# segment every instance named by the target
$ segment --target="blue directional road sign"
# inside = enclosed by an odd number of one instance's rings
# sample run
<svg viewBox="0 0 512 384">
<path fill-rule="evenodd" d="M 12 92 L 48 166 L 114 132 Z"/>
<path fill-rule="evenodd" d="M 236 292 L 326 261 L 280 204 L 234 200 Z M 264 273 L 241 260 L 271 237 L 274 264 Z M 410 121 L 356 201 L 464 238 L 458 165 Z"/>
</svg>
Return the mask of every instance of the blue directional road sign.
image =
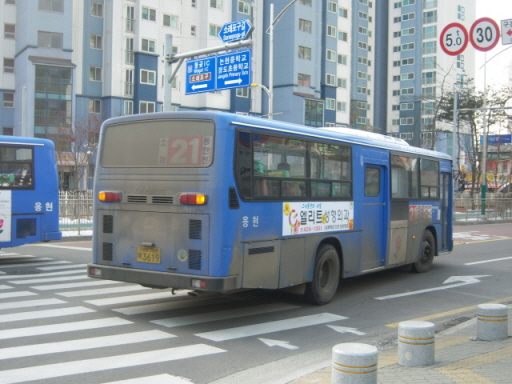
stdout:
<svg viewBox="0 0 512 384">
<path fill-rule="evenodd" d="M 186 70 L 186 84 L 185 93 L 189 94 L 205 92 L 211 92 L 215 90 L 216 70 L 216 62 L 217 64 L 216 56 L 206 57 L 187 61 Z"/>
<path fill-rule="evenodd" d="M 217 76 L 216 87 L 218 90 L 234 88 L 247 87 L 251 85 L 251 50 L 243 50 L 217 56 Z"/>
<path fill-rule="evenodd" d="M 218 36 L 224 43 L 228 43 L 245 39 L 249 36 L 253 29 L 253 28 L 249 20 L 243 19 L 224 24 L 220 31 L 219 30 Z"/>
</svg>

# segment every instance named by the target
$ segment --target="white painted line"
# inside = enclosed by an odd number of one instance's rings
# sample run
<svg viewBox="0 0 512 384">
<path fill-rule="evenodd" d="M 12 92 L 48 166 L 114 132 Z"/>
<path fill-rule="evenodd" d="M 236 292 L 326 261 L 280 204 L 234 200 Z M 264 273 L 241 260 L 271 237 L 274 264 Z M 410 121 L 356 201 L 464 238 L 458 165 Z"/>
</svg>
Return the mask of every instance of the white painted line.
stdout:
<svg viewBox="0 0 512 384">
<path fill-rule="evenodd" d="M 0 277 L 1 280 L 14 280 L 32 278 L 50 277 L 55 276 L 64 276 L 78 274 L 82 274 L 84 273 L 83 269 L 82 271 L 65 271 L 57 272 L 39 273 L 21 274 L 5 276 Z"/>
<path fill-rule="evenodd" d="M 504 257 L 506 258 L 502 258 L 487 260 L 475 262 L 466 263 L 463 265 L 474 265 L 487 263 L 499 261 L 508 260 L 512 259 L 512 257 Z"/>
<path fill-rule="evenodd" d="M 57 299 L 40 299 L 38 300 L 31 300 L 11 302 L 4 303 L 0 304 L 0 310 L 10 309 L 14 309 L 36 307 L 49 305 L 62 304 L 67 302 Z"/>
<path fill-rule="evenodd" d="M 67 308 L 26 312 L 17 313 L 2 315 L 0 315 L 0 323 L 14 322 L 18 321 L 39 319 L 46 318 L 65 316 L 96 312 L 94 310 L 83 307 L 69 307 Z"/>
<path fill-rule="evenodd" d="M 56 270 L 73 269 L 79 269 L 86 270 L 86 264 L 72 264 L 74 265 L 50 266 L 36 268 L 39 270 L 48 271 Z"/>
<path fill-rule="evenodd" d="M 2 266 L 2 269 L 9 268 L 31 267 L 37 266 L 46 265 L 64 264 L 71 263 L 70 261 L 51 261 L 54 259 L 48 258 L 43 258 L 38 260 L 43 260 L 44 262 L 27 263 L 12 265 L 6 266 Z M 45 260 L 50 260 L 48 261 Z"/>
<path fill-rule="evenodd" d="M 90 278 L 89 281 L 74 283 L 66 283 L 56 284 L 44 285 L 29 287 L 36 290 L 44 291 L 74 288 L 85 287 L 92 287 L 96 286 L 109 285 L 120 284 L 119 282 L 115 281 L 103 280 L 99 280 Z"/>
<path fill-rule="evenodd" d="M 169 289 L 168 291 L 153 293 L 137 295 L 125 296 L 113 298 L 100 299 L 85 301 L 86 303 L 97 306 L 105 306 L 118 304 L 150 300 L 157 299 L 171 299 L 180 295 L 173 295 Z"/>
<path fill-rule="evenodd" d="M 105 384 L 193 384 L 191 381 L 183 378 L 170 375 L 166 374 L 159 375 L 145 377 L 112 382 L 104 383 Z"/>
<path fill-rule="evenodd" d="M 13 298 L 19 297 L 23 297 L 37 295 L 37 294 L 32 292 L 26 291 L 18 291 L 14 292 L 4 293 L 0 294 L 0 299 Z M 3 304 L 0 304 L 0 308 L 1 306 Z"/>
<path fill-rule="evenodd" d="M 230 310 L 220 311 L 208 313 L 203 313 L 195 315 L 184 316 L 151 321 L 151 323 L 164 326 L 169 328 L 182 326 L 209 322 L 256 315 L 299 308 L 299 306 L 284 304 L 270 304 L 266 305 L 262 305 Z"/>
<path fill-rule="evenodd" d="M 111 327 L 125 325 L 133 324 L 132 322 L 121 318 L 113 317 L 114 318 L 109 318 L 63 323 L 39 326 L 18 328 L 5 330 L 0 330 L 0 340 L 24 337 L 45 335 L 87 330 Z"/>
<path fill-rule="evenodd" d="M 197 357 L 225 352 L 225 350 L 203 344 L 198 344 L 187 346 L 121 355 L 102 358 L 98 358 L 39 366 L 35 366 L 2 371 L 2 384 L 11 384 L 25 382 L 33 380 L 41 380 L 72 375 L 103 371 L 121 368 L 134 367 L 145 365 Z"/>
<path fill-rule="evenodd" d="M 68 281 L 77 280 L 90 279 L 85 273 L 81 275 L 72 276 L 68 277 L 57 277 L 43 278 L 33 279 L 14 281 L 10 282 L 13 284 L 33 284 L 44 283 L 62 281 Z"/>
<path fill-rule="evenodd" d="M 87 296 L 104 295 L 118 293 L 128 292 L 142 290 L 151 290 L 151 288 L 148 288 L 137 285 L 125 285 L 125 286 L 105 288 L 92 289 L 88 290 L 72 291 L 68 292 L 56 293 L 57 295 L 67 297 L 80 297 Z M 102 283 L 99 280 L 98 283 Z"/>
<path fill-rule="evenodd" d="M 21 255 L 18 253 L 6 253 L 0 252 L 0 257 L 5 256 L 19 256 L 25 258 L 32 258 L 36 256 L 30 255 Z"/>
<path fill-rule="evenodd" d="M 346 317 L 328 313 L 319 314 L 282 320 L 245 326 L 222 330 L 201 333 L 194 335 L 196 336 L 217 342 L 242 338 L 259 335 L 282 331 L 294 329 L 333 322 L 346 319 Z"/>
<path fill-rule="evenodd" d="M 92 248 L 90 247 L 83 247 L 69 246 L 50 244 L 37 244 L 37 246 L 46 247 L 57 248 L 64 249 L 68 249 L 86 251 L 92 251 Z"/>
<path fill-rule="evenodd" d="M 96 337 L 58 342 L 47 343 L 5 348 L 0 349 L 0 359 L 23 358 L 31 356 L 44 355 L 55 353 L 78 351 L 115 346 L 146 342 L 173 338 L 177 336 L 164 332 L 156 330 L 138 332 L 112 335 L 101 337 Z"/>
<path fill-rule="evenodd" d="M 0 290 L 14 289 L 13 288 L 13 287 L 6 285 L 0 285 Z"/>
</svg>

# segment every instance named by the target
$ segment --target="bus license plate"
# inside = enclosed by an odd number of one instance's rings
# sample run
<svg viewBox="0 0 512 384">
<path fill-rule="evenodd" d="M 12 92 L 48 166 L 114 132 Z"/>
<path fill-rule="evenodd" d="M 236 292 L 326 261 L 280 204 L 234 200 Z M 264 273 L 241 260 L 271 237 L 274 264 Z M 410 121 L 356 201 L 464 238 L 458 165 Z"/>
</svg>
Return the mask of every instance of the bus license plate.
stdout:
<svg viewBox="0 0 512 384">
<path fill-rule="evenodd" d="M 137 249 L 137 262 L 151 263 L 156 264 L 160 264 L 161 256 L 160 258 L 161 249 L 159 248 L 152 247 L 138 246 Z"/>
</svg>

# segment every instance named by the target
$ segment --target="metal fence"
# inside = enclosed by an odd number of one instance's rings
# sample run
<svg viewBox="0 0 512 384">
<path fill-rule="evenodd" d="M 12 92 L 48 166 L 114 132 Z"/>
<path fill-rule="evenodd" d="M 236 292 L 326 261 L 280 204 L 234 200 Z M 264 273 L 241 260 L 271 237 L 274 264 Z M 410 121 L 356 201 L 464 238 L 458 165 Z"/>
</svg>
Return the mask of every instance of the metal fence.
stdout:
<svg viewBox="0 0 512 384">
<path fill-rule="evenodd" d="M 463 197 L 458 197 L 454 199 L 454 210 L 455 208 L 454 218 L 455 222 L 464 222 L 488 220 L 493 220 L 497 221 L 504 220 L 512 220 L 512 197 L 506 197 L 501 194 L 489 194 L 487 198 L 482 200 L 479 195 L 472 197 L 467 196 Z M 482 205 L 485 204 L 485 208 L 482 213 Z"/>
<path fill-rule="evenodd" d="M 93 211 L 92 207 L 93 203 L 92 195 L 92 191 L 61 191 L 59 198 L 59 207 L 60 211 L 59 226 L 61 231 L 70 234 L 85 235 L 92 231 L 92 221 Z"/>
</svg>

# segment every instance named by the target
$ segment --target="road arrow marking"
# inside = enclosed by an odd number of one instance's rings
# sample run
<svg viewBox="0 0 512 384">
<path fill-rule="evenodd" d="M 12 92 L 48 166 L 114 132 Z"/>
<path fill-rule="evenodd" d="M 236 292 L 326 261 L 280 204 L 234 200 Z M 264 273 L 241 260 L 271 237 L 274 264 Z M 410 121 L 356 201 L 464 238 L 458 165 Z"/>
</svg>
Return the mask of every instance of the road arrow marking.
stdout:
<svg viewBox="0 0 512 384">
<path fill-rule="evenodd" d="M 366 334 L 363 332 L 359 331 L 355 328 L 344 327 L 338 326 L 328 325 L 328 327 L 329 327 L 337 332 L 342 333 L 350 333 L 361 336 Z"/>
<path fill-rule="evenodd" d="M 276 340 L 261 338 L 258 339 L 261 341 L 265 344 L 270 347 L 276 346 L 292 350 L 298 349 L 299 347 L 292 345 L 289 344 L 289 342 L 285 341 Z"/>
<path fill-rule="evenodd" d="M 198 89 L 205 88 L 209 85 L 207 84 L 201 84 L 197 85 L 193 85 L 190 87 L 194 90 Z"/>
<path fill-rule="evenodd" d="M 229 84 L 234 84 L 238 83 L 239 84 L 243 81 L 241 80 L 243 79 L 239 78 L 236 80 L 229 80 L 224 82 L 224 84 L 228 85 Z"/>
<path fill-rule="evenodd" d="M 374 298 L 377 300 L 381 300 L 392 299 L 402 297 L 415 295 L 423 293 L 432 292 L 442 290 L 449 289 L 480 282 L 479 278 L 490 276 L 491 275 L 477 275 L 475 276 L 453 276 L 447 279 L 443 284 L 456 283 L 449 285 L 444 285 L 439 287 L 420 290 L 414 291 L 398 294 L 386 296 L 378 297 Z"/>
</svg>

